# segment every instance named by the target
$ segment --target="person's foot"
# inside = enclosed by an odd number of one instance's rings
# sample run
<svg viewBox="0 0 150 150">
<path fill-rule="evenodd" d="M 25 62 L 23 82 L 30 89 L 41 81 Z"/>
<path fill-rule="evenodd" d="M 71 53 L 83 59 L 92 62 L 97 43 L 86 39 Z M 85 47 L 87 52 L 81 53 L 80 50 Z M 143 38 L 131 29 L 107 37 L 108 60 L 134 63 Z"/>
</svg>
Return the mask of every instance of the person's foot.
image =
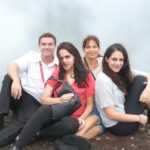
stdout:
<svg viewBox="0 0 150 150">
<path fill-rule="evenodd" d="M 66 135 L 68 136 L 63 136 L 62 139 L 65 144 L 76 146 L 79 150 L 88 150 L 92 147 L 90 141 L 87 139 L 83 137 L 75 135 Z"/>
<path fill-rule="evenodd" d="M 55 140 L 54 143 L 55 147 L 59 150 L 79 150 L 77 147 L 70 145 L 65 144 L 62 140 L 62 139 L 59 138 Z"/>
<path fill-rule="evenodd" d="M 1 131 L 4 127 L 4 118 L 3 114 L 0 114 L 0 129 Z"/>
<path fill-rule="evenodd" d="M 22 150 L 22 148 L 19 148 L 15 146 L 10 150 Z"/>
</svg>

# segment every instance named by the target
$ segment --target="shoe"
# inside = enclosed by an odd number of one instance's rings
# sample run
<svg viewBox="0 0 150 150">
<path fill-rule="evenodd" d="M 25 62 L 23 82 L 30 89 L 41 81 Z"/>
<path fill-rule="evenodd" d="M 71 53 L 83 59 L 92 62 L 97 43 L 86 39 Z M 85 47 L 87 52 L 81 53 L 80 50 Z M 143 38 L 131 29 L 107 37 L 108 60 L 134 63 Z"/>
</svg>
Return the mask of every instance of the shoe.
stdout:
<svg viewBox="0 0 150 150">
<path fill-rule="evenodd" d="M 66 135 L 68 136 L 63 136 L 62 139 L 64 143 L 70 145 L 75 146 L 80 150 L 88 150 L 92 147 L 90 141 L 83 137 L 75 135 Z"/>
<path fill-rule="evenodd" d="M 1 131 L 4 127 L 4 118 L 3 114 L 0 114 L 0 129 Z"/>
<path fill-rule="evenodd" d="M 22 150 L 22 148 L 19 148 L 15 146 L 10 150 Z"/>
<path fill-rule="evenodd" d="M 57 149 L 58 150 L 79 150 L 77 147 L 70 145 L 65 144 L 62 140 L 62 139 L 59 138 L 55 140 L 54 143 L 54 144 Z"/>
</svg>

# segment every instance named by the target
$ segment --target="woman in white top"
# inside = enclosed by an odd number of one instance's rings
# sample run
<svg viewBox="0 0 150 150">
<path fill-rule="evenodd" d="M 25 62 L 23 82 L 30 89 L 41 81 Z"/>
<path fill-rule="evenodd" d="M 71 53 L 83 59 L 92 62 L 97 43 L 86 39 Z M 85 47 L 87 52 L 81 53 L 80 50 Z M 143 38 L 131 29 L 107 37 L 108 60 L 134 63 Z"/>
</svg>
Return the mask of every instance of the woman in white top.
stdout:
<svg viewBox="0 0 150 150">
<path fill-rule="evenodd" d="M 129 59 L 128 60 L 128 55 L 124 47 L 120 44 L 113 44 L 105 52 L 102 64 L 103 70 L 98 76 L 96 80 L 96 91 L 95 95 L 96 99 L 96 105 L 98 110 L 101 115 L 102 120 L 105 126 L 112 134 L 119 135 L 128 135 L 134 133 L 137 129 L 139 125 L 140 124 L 145 125 L 147 122 L 147 116 L 143 114 L 144 112 L 144 107 L 140 100 L 145 102 L 148 103 L 149 99 L 148 91 L 149 93 L 150 91 L 150 78 L 148 75 L 148 81 L 147 85 L 143 84 L 146 80 L 147 79 L 143 76 L 138 76 L 134 77 L 130 68 Z"/>
<path fill-rule="evenodd" d="M 101 68 L 102 64 L 102 58 L 101 54 L 100 43 L 98 37 L 97 37 L 94 35 L 90 35 L 88 36 L 83 40 L 82 47 L 84 52 L 84 56 L 83 60 L 86 65 L 90 70 L 93 74 L 95 78 L 96 78 L 101 71 L 102 67 Z"/>
</svg>

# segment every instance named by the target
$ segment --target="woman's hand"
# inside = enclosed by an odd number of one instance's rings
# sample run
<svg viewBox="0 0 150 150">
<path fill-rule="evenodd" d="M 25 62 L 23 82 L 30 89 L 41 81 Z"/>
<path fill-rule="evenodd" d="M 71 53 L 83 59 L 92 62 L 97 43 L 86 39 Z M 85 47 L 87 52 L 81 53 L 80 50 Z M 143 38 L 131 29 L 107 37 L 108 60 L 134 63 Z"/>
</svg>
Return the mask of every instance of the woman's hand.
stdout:
<svg viewBox="0 0 150 150">
<path fill-rule="evenodd" d="M 145 126 L 148 120 L 147 116 L 142 114 L 140 114 L 139 117 L 139 123 L 140 123 Z"/>
<path fill-rule="evenodd" d="M 85 127 L 86 123 L 84 122 L 86 121 L 80 118 L 78 118 L 79 123 L 80 127 L 79 125 L 79 130 L 80 130 Z"/>
<path fill-rule="evenodd" d="M 63 94 L 60 98 L 60 103 L 63 103 L 68 102 L 73 98 L 74 94 L 75 93 L 69 93 L 67 94 Z"/>
</svg>

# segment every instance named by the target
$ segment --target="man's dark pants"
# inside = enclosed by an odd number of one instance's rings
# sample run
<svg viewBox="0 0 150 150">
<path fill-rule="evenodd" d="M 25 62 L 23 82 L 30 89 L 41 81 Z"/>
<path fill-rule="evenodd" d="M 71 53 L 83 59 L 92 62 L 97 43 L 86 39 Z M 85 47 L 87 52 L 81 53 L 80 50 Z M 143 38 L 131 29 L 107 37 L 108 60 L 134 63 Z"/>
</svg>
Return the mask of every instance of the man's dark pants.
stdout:
<svg viewBox="0 0 150 150">
<path fill-rule="evenodd" d="M 4 78 L 0 94 L 0 113 L 6 115 L 9 113 L 9 109 L 11 109 L 16 116 L 16 120 L 7 127 L 0 131 L 0 146 L 4 145 L 14 140 L 24 126 L 26 122 L 33 113 L 37 110 L 40 105 L 40 103 L 38 103 L 36 99 L 29 94 L 24 91 L 23 89 L 22 94 L 22 95 L 20 99 L 16 100 L 11 96 L 11 89 L 12 79 L 8 76 L 10 75 L 6 75 Z"/>
</svg>

